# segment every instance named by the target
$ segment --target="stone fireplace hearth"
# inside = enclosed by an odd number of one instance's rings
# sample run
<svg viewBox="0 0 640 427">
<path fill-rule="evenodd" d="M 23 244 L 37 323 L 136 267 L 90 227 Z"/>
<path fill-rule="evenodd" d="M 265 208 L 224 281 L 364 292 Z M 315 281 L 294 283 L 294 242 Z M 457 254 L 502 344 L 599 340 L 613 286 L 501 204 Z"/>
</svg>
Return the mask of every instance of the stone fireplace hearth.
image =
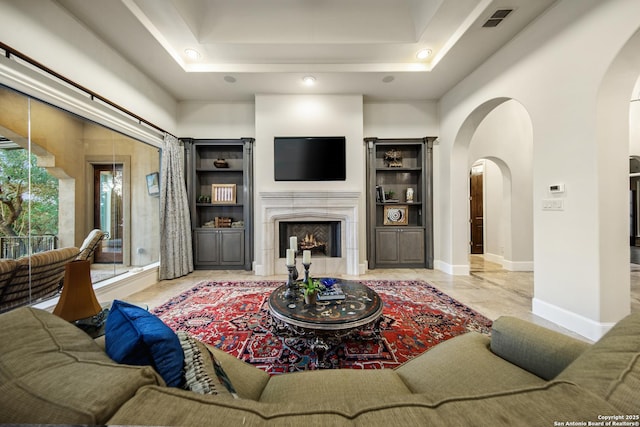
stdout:
<svg viewBox="0 0 640 427">
<path fill-rule="evenodd" d="M 300 192 L 287 191 L 283 192 L 260 192 L 261 236 L 256 249 L 257 259 L 255 270 L 256 275 L 286 274 L 284 258 L 281 257 L 281 239 L 288 245 L 288 240 L 280 238 L 280 222 L 317 223 L 328 223 L 337 224 L 340 252 L 335 255 L 318 254 L 312 255 L 311 275 L 315 276 L 322 275 L 359 275 L 358 209 L 361 193 L 333 191 L 325 192 L 320 191 Z M 298 255 L 298 268 L 301 269 L 301 251 Z"/>
</svg>

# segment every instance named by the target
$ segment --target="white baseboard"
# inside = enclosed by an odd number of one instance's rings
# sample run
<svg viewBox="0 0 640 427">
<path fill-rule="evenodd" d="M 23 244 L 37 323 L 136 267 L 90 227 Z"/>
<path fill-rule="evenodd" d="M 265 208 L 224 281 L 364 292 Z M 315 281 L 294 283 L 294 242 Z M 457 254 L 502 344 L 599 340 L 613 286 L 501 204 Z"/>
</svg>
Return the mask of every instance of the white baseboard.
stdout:
<svg viewBox="0 0 640 427">
<path fill-rule="evenodd" d="M 254 261 L 253 268 L 254 274 L 257 276 L 266 276 L 265 270 L 263 265 L 259 264 L 256 264 Z"/>
<path fill-rule="evenodd" d="M 506 259 L 500 255 L 489 253 L 485 253 L 483 256 L 485 260 L 491 262 L 499 264 L 506 270 L 511 271 L 533 271 L 533 261 L 511 261 Z"/>
<path fill-rule="evenodd" d="M 453 275 L 469 275 L 470 271 L 470 265 L 452 265 L 443 261 L 439 260 L 434 260 L 434 268 L 448 274 Z"/>
<path fill-rule="evenodd" d="M 482 255 L 485 261 L 496 263 L 502 265 L 504 261 L 504 257 L 503 256 L 491 253 L 485 253 Z"/>
<path fill-rule="evenodd" d="M 365 263 L 360 263 L 358 267 L 358 269 L 359 275 L 363 275 L 367 273 L 368 269 L 368 263 L 366 260 Z"/>
<path fill-rule="evenodd" d="M 548 303 L 537 298 L 533 298 L 532 303 L 532 313 L 572 331 L 593 341 L 599 340 L 607 331 L 613 327 L 615 323 L 607 323 L 598 322 L 552 304 Z"/>
<path fill-rule="evenodd" d="M 515 261 L 503 260 L 502 264 L 503 268 L 509 271 L 516 271 L 527 272 L 534 271 L 534 265 L 533 261 Z"/>
</svg>

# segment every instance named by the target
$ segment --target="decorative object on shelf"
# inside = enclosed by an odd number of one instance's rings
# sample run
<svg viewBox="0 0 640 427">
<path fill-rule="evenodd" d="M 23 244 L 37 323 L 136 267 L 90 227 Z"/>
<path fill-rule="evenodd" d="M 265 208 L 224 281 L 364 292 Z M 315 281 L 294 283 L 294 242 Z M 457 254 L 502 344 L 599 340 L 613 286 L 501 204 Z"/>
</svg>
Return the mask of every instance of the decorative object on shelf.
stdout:
<svg viewBox="0 0 640 427">
<path fill-rule="evenodd" d="M 408 207 L 405 205 L 400 205 L 396 206 L 384 206 L 384 225 L 408 225 Z"/>
<path fill-rule="evenodd" d="M 200 195 L 199 197 L 198 195 L 197 202 L 200 203 L 210 203 L 211 201 L 211 200 L 210 196 L 204 195 Z"/>
<path fill-rule="evenodd" d="M 384 156 L 384 160 L 387 164 L 388 167 L 402 167 L 402 157 L 401 152 L 397 150 L 393 148 L 385 152 Z"/>
<path fill-rule="evenodd" d="M 214 166 L 217 168 L 228 168 L 229 166 L 228 162 L 224 159 L 218 158 L 218 159 L 214 161 Z"/>
<path fill-rule="evenodd" d="M 151 196 L 159 196 L 160 192 L 159 181 L 159 172 L 155 172 L 150 174 L 146 175 L 146 181 L 147 185 L 148 193 Z"/>
<path fill-rule="evenodd" d="M 414 200 L 414 189 L 410 187 L 406 189 L 406 202 L 408 202 L 412 203 Z"/>
<path fill-rule="evenodd" d="M 393 190 L 391 190 L 384 194 L 384 202 L 387 203 L 395 203 L 399 202 L 399 199 L 395 199 L 394 197 L 395 193 Z"/>
<path fill-rule="evenodd" d="M 235 221 L 231 223 L 231 228 L 244 228 L 244 221 Z"/>
<path fill-rule="evenodd" d="M 236 184 L 212 184 L 211 203 L 215 204 L 217 203 L 236 204 Z"/>
<path fill-rule="evenodd" d="M 214 226 L 217 228 L 231 228 L 232 220 L 232 218 L 228 217 L 215 217 L 214 220 Z"/>
</svg>

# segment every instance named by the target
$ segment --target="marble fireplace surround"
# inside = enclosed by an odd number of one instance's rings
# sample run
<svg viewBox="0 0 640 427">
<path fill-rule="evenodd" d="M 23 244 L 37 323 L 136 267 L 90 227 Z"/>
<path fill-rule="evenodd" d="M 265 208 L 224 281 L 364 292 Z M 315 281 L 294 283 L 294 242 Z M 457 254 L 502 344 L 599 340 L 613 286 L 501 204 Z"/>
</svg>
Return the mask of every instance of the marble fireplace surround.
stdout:
<svg viewBox="0 0 640 427">
<path fill-rule="evenodd" d="M 262 264 L 255 264 L 255 274 L 267 276 L 277 274 L 286 274 L 284 259 L 279 258 L 279 244 L 278 227 L 280 221 L 341 221 L 342 257 L 313 257 L 311 271 L 312 276 L 338 274 L 359 275 L 358 207 L 360 202 L 361 193 L 344 191 L 283 191 L 279 192 L 259 192 L 262 234 L 255 254 L 261 255 Z M 301 254 L 298 254 L 298 269 L 302 275 Z"/>
</svg>

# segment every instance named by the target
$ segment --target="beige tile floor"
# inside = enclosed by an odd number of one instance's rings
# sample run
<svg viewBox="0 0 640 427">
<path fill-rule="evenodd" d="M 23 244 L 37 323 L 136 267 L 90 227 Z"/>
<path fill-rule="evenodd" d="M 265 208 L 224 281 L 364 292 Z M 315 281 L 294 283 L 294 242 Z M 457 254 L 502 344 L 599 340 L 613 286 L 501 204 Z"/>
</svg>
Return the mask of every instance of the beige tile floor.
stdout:
<svg viewBox="0 0 640 427">
<path fill-rule="evenodd" d="M 579 338 L 583 338 L 533 314 L 531 310 L 531 302 L 533 294 L 533 272 L 512 272 L 502 269 L 500 265 L 486 261 L 482 256 L 472 255 L 470 259 L 471 263 L 471 274 L 467 276 L 452 276 L 436 270 L 418 269 L 379 269 L 373 270 L 362 276 L 343 278 L 394 280 L 413 280 L 418 279 L 426 281 L 452 297 L 465 304 L 491 319 L 495 319 L 502 315 L 509 315 L 524 319 Z M 127 297 L 127 301 L 153 308 L 204 280 L 228 281 L 241 280 L 253 281 L 268 280 L 286 280 L 286 275 L 265 277 L 255 276 L 252 272 L 233 270 L 198 270 L 187 276 L 173 280 L 161 281 L 150 287 Z M 632 304 L 632 311 L 640 311 L 640 265 L 631 264 Z"/>
</svg>

